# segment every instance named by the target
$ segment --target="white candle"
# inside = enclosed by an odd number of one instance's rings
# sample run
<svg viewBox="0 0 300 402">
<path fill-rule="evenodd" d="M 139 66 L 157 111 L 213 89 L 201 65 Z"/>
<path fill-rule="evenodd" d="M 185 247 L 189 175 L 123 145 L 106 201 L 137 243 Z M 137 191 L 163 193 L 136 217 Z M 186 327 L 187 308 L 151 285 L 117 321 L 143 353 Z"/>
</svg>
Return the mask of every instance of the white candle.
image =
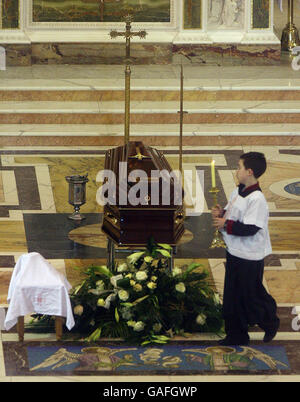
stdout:
<svg viewBox="0 0 300 402">
<path fill-rule="evenodd" d="M 215 161 L 214 159 L 211 163 L 211 174 L 212 184 L 212 188 L 215 188 L 216 186 L 215 168 Z"/>
</svg>

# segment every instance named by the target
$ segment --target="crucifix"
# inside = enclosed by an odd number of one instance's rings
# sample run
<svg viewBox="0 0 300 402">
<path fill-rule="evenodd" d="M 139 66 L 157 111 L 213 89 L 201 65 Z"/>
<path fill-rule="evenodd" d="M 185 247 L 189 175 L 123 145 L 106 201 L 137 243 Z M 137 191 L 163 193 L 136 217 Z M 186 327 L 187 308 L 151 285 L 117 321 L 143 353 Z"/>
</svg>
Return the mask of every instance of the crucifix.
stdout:
<svg viewBox="0 0 300 402">
<path fill-rule="evenodd" d="M 147 33 L 146 31 L 133 32 L 131 29 L 132 16 L 128 14 L 125 18 L 126 26 L 126 32 L 111 31 L 110 34 L 111 38 L 117 38 L 118 36 L 125 37 L 126 41 L 126 56 L 125 60 L 126 64 L 125 73 L 125 126 L 124 128 L 125 144 L 129 143 L 130 129 L 130 84 L 131 72 L 130 65 L 131 61 L 130 52 L 130 41 L 132 37 L 136 36 L 142 39 L 146 37 Z"/>
</svg>

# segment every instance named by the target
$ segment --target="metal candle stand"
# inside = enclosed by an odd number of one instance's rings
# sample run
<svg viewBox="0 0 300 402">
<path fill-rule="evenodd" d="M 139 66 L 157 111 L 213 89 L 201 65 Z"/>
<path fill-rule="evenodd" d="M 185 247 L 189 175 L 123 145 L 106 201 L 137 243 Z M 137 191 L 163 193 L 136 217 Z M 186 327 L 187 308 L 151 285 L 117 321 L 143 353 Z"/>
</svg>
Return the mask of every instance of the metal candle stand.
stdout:
<svg viewBox="0 0 300 402">
<path fill-rule="evenodd" d="M 222 238 L 221 234 L 217 228 L 214 233 L 213 239 L 211 244 L 209 248 L 211 249 L 216 248 L 226 248 L 226 245 Z M 213 206 L 216 206 L 218 203 L 217 197 L 220 190 L 216 187 L 212 187 L 209 191 L 212 195 L 213 199 Z"/>
</svg>

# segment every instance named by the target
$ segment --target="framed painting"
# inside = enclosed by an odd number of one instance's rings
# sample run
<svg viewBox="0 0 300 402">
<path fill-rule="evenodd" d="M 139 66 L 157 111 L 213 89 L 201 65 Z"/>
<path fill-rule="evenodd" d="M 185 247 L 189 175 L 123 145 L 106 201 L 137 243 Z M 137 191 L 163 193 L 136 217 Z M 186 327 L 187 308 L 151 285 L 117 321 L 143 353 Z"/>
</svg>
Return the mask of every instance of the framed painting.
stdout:
<svg viewBox="0 0 300 402">
<path fill-rule="evenodd" d="M 202 29 L 202 0 L 183 0 L 183 28 L 186 29 Z"/>
<path fill-rule="evenodd" d="M 269 0 L 252 0 L 252 22 L 251 20 L 252 29 L 266 29 L 270 28 L 271 10 L 271 1 Z"/>
<path fill-rule="evenodd" d="M 19 0 L 0 0 L 1 20 L 1 28 L 4 29 L 15 29 L 19 28 L 19 17 L 20 11 L 19 9 L 20 5 Z"/>
<path fill-rule="evenodd" d="M 77 23 L 122 22 L 124 15 L 133 14 L 135 22 L 158 23 L 169 23 L 171 18 L 171 0 L 71 0 L 31 0 L 32 18 L 32 22 L 37 23 Z"/>
</svg>

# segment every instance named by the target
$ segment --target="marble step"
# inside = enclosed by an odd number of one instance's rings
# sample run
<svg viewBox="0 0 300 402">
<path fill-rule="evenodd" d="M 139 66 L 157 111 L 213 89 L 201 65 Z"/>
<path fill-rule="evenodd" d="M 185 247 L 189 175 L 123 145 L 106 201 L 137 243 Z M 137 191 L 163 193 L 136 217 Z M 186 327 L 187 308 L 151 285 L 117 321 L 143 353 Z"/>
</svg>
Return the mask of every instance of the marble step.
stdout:
<svg viewBox="0 0 300 402">
<path fill-rule="evenodd" d="M 120 101 L 79 102 L 31 101 L 10 102 L 0 102 L 0 124 L 122 124 L 124 119 L 124 102 Z M 231 124 L 238 123 L 242 124 L 257 123 L 300 123 L 300 101 L 201 101 L 197 102 L 184 102 L 184 110 L 188 112 L 183 120 L 187 124 L 214 123 Z M 172 101 L 163 102 L 153 101 L 131 101 L 131 124 L 176 124 L 179 120 L 178 111 L 180 103 Z"/>
<path fill-rule="evenodd" d="M 80 89 L 66 88 L 62 90 L 47 88 L 37 90 L 29 88 L 26 90 L 2 90 L 0 86 L 0 102 L 11 101 L 73 101 L 82 102 L 105 101 L 125 101 L 125 92 L 122 86 L 120 88 L 100 89 Z M 189 88 L 184 86 L 184 101 L 260 101 L 300 101 L 300 89 L 287 89 L 277 88 L 269 90 L 263 89 L 225 89 L 222 87 L 205 87 Z M 134 86 L 131 90 L 131 101 L 180 101 L 180 90 L 177 86 L 174 89 L 162 88 L 153 89 L 150 82 L 147 87 L 135 88 Z"/>
<path fill-rule="evenodd" d="M 70 136 L 75 137 L 84 136 L 89 137 L 110 136 L 123 137 L 124 133 L 124 124 L 100 124 L 98 125 L 88 124 L 0 124 L 0 136 L 26 137 L 31 136 L 36 137 L 40 136 L 45 137 L 63 137 Z M 183 124 L 183 136 L 188 137 L 229 136 L 300 136 L 300 124 L 221 124 Z M 179 124 L 166 124 L 162 125 L 154 124 L 132 124 L 130 128 L 131 135 L 144 137 L 151 136 L 162 136 L 170 137 L 179 135 Z"/>
<path fill-rule="evenodd" d="M 67 113 L 72 114 L 82 113 L 91 114 L 120 114 L 124 113 L 124 101 L 118 101 L 79 102 L 65 101 L 5 101 L 0 102 L 0 114 L 28 113 L 47 114 L 63 114 Z M 206 113 L 253 113 L 257 114 L 270 113 L 286 113 L 288 114 L 300 112 L 300 101 L 265 101 L 261 102 L 253 101 L 248 101 L 232 100 L 230 101 L 206 101 L 194 102 L 190 101 L 184 103 L 184 110 L 191 114 Z M 177 113 L 179 106 L 179 102 L 169 101 L 131 101 L 131 114 L 141 114 Z"/>
</svg>

